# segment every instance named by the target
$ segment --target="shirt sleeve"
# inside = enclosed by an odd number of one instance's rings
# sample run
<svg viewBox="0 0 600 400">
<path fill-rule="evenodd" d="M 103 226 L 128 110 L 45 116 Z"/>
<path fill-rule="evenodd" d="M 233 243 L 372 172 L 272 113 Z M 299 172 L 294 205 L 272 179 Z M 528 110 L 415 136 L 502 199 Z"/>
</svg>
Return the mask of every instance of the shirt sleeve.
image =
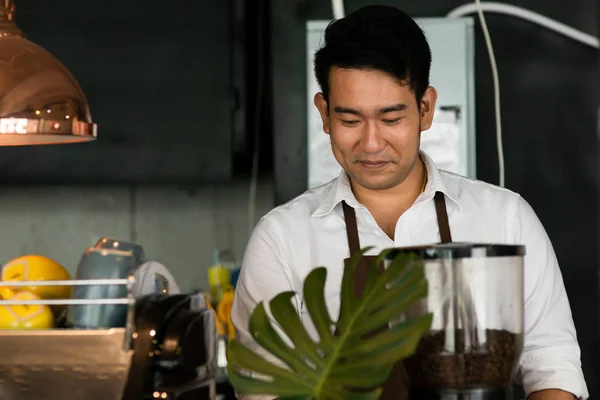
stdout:
<svg viewBox="0 0 600 400">
<path fill-rule="evenodd" d="M 530 205 L 519 196 L 516 206 L 516 213 L 514 221 L 516 243 L 526 245 L 526 255 L 524 260 L 525 276 L 525 307 L 524 348 L 520 362 L 520 378 L 527 397 L 533 392 L 546 389 L 560 389 L 571 393 L 581 399 L 587 399 L 589 395 L 581 366 L 580 352 L 569 302 L 556 256 L 549 238 L 539 219 Z"/>
<path fill-rule="evenodd" d="M 268 311 L 268 302 L 279 293 L 287 291 L 297 291 L 294 286 L 283 235 L 277 224 L 264 218 L 256 226 L 251 236 L 244 255 L 240 276 L 237 283 L 231 314 L 231 318 L 236 330 L 236 339 L 247 347 L 267 360 L 281 366 L 281 362 L 270 354 L 254 341 L 249 332 L 249 319 L 256 306 L 263 300 Z M 240 400 L 266 400 L 275 399 L 275 396 L 261 396 L 236 394 Z M 277 332 L 281 334 L 283 339 L 286 339 L 275 321 L 271 318 L 272 323 Z M 298 311 L 298 303 L 295 307 Z"/>
</svg>

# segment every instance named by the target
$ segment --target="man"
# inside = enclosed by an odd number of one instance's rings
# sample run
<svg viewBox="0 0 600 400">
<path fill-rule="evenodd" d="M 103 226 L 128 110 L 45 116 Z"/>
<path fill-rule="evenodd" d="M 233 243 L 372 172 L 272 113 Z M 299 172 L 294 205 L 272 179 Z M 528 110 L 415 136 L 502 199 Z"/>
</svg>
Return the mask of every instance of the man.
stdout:
<svg viewBox="0 0 600 400">
<path fill-rule="evenodd" d="M 588 392 L 581 368 L 580 353 L 570 309 L 560 270 L 549 238 L 532 208 L 519 195 L 508 190 L 439 170 L 428 156 L 419 150 L 421 133 L 431 126 L 437 97 L 436 90 L 429 86 L 431 52 L 423 32 L 411 18 L 395 8 L 369 5 L 331 24 L 326 30 L 324 46 L 315 55 L 315 72 L 322 91 L 314 96 L 314 103 L 320 112 L 325 133 L 330 135 L 333 154 L 344 170 L 338 178 L 322 186 L 308 191 L 284 205 L 277 207 L 260 220 L 248 244 L 233 306 L 232 318 L 242 342 L 261 352 L 248 333 L 248 317 L 259 302 L 267 302 L 280 292 L 294 290 L 297 310 L 308 328 L 312 330 L 302 296 L 302 283 L 307 274 L 317 266 L 327 266 L 326 299 L 332 315 L 337 316 L 344 259 L 350 256 L 348 239 L 352 229 L 357 229 L 361 247 L 376 246 L 372 254 L 386 248 L 438 243 L 446 230 L 436 216 L 439 203 L 444 206 L 453 241 L 522 244 L 526 245 L 524 351 L 520 361 L 518 378 L 530 400 L 588 398 Z M 349 227 L 347 214 L 355 215 L 357 223 Z"/>
</svg>

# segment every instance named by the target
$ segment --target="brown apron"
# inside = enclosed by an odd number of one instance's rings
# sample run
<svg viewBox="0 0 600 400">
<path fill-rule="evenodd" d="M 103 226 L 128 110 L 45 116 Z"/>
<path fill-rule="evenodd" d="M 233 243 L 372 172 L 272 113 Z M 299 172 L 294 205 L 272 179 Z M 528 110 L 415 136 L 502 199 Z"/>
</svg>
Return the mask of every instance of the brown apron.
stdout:
<svg viewBox="0 0 600 400">
<path fill-rule="evenodd" d="M 393 369 L 388 379 L 383 385 L 383 392 L 380 400 L 402 400 L 406 399 L 406 378 L 402 363 L 398 362 Z M 452 242 L 452 240 L 444 195 L 442 192 L 436 192 L 434 199 L 438 225 L 440 233 L 441 243 L 447 243 Z M 351 256 L 360 251 L 360 244 L 356 219 L 356 215 L 354 209 L 343 202 L 343 208 L 350 253 Z M 363 256 L 359 261 L 354 278 L 354 292 L 355 296 L 360 296 L 363 291 L 369 269 L 377 256 Z M 346 263 L 351 259 L 347 258 L 344 262 Z"/>
</svg>

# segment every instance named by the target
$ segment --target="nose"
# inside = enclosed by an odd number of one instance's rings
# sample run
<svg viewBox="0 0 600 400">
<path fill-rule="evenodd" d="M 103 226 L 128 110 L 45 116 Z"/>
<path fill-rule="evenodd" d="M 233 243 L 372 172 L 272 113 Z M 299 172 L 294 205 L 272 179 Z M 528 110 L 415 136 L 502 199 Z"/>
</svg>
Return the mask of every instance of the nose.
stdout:
<svg viewBox="0 0 600 400">
<path fill-rule="evenodd" d="M 363 151 L 367 153 L 376 153 L 380 152 L 386 148 L 386 142 L 383 138 L 376 124 L 372 122 L 369 122 L 364 125 L 364 131 L 362 132 L 361 145 Z"/>
</svg>

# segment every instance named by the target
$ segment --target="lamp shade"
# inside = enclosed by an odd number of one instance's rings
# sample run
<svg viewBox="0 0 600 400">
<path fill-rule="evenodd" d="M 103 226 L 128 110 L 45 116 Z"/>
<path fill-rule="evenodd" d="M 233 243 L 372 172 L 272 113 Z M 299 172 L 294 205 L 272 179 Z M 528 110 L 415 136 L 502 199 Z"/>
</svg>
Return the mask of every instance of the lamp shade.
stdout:
<svg viewBox="0 0 600 400">
<path fill-rule="evenodd" d="M 97 127 L 92 121 L 90 110 L 85 96 L 77 81 L 65 67 L 50 53 L 41 47 L 27 40 L 18 28 L 14 19 L 15 6 L 13 0 L 0 0 L 0 146 L 42 145 L 86 142 L 97 139 Z"/>
</svg>

